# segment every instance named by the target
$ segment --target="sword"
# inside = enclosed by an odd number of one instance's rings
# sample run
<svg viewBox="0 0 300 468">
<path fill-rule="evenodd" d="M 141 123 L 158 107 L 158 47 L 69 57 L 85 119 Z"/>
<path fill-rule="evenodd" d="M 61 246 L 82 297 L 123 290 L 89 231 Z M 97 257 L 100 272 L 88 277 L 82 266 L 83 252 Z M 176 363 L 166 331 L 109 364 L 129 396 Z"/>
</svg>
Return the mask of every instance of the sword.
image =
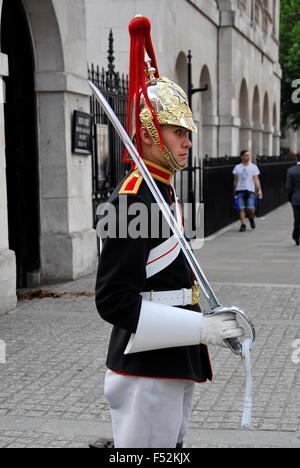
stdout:
<svg viewBox="0 0 300 468">
<path fill-rule="evenodd" d="M 207 315 L 213 315 L 226 312 L 234 313 L 243 323 L 250 335 L 251 345 L 255 340 L 255 330 L 253 324 L 242 310 L 235 306 L 225 307 L 221 305 L 210 285 L 206 277 L 181 230 L 167 203 L 164 199 L 146 165 L 141 157 L 138 153 L 134 145 L 115 113 L 98 88 L 92 82 L 87 80 L 96 98 L 101 105 L 136 165 L 140 173 L 143 177 L 170 227 L 177 239 L 183 252 L 210 307 L 210 311 L 202 312 Z M 235 354 L 243 357 L 243 346 L 237 338 L 230 338 L 224 340 L 229 349 Z"/>
</svg>

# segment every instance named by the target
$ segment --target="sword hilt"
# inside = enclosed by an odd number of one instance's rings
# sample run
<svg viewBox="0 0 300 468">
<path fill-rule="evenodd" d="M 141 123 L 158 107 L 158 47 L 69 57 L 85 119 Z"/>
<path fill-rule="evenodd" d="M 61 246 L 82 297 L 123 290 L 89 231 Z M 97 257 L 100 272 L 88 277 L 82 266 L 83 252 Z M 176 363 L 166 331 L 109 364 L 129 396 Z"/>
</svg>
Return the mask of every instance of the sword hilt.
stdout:
<svg viewBox="0 0 300 468">
<path fill-rule="evenodd" d="M 233 306 L 225 307 L 220 305 L 214 309 L 208 312 L 203 312 L 207 315 L 214 315 L 222 313 L 234 313 L 237 317 L 237 321 L 238 319 L 242 320 L 244 326 L 244 330 L 247 330 L 253 345 L 256 337 L 255 329 L 251 321 L 239 307 Z M 242 344 L 238 338 L 229 338 L 224 340 L 224 341 L 231 351 L 235 354 L 243 357 L 243 348 Z"/>
</svg>

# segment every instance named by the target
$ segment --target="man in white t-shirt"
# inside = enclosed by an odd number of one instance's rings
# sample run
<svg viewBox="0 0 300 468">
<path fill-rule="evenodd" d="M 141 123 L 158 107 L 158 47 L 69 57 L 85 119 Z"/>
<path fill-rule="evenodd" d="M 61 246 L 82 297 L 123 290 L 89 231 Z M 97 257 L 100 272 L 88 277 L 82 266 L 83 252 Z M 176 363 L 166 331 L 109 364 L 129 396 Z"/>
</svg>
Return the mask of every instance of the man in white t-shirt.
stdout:
<svg viewBox="0 0 300 468">
<path fill-rule="evenodd" d="M 255 227 L 255 223 L 254 219 L 255 215 L 255 208 L 256 196 L 262 199 L 262 191 L 259 176 L 260 172 L 257 166 L 251 162 L 251 153 L 247 150 L 243 150 L 241 153 L 242 162 L 234 167 L 233 171 L 234 177 L 234 193 L 238 195 L 238 202 L 240 213 L 240 219 L 241 223 L 240 232 L 244 232 L 246 229 L 245 218 L 246 220 L 246 209 L 249 218 L 250 224 L 253 230 Z"/>
</svg>

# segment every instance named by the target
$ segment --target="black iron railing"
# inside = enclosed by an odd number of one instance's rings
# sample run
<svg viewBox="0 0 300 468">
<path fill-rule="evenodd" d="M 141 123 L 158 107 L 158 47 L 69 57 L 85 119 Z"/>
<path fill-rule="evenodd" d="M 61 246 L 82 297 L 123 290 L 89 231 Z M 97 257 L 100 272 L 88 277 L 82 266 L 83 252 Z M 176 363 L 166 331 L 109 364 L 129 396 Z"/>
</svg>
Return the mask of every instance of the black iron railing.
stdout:
<svg viewBox="0 0 300 468">
<path fill-rule="evenodd" d="M 204 233 L 205 237 L 219 230 L 232 222 L 237 218 L 233 208 L 233 178 L 232 171 L 235 165 L 240 162 L 240 158 L 232 157 L 223 157 L 221 158 L 207 158 L 204 160 L 203 173 L 203 191 L 204 213 Z"/>
<path fill-rule="evenodd" d="M 238 219 L 238 213 L 234 211 L 233 204 L 233 178 L 232 171 L 235 165 L 240 162 L 240 157 L 225 156 L 221 158 L 205 158 L 203 168 L 203 195 L 205 218 L 205 236 L 208 236 Z M 290 156 L 283 155 L 279 156 L 257 156 L 253 162 L 258 165 L 260 172 L 260 177 L 263 193 L 263 199 L 258 202 L 257 216 L 262 216 L 285 203 L 288 200 L 285 188 L 287 169 L 294 164 L 294 159 Z"/>
<path fill-rule="evenodd" d="M 94 225 L 98 222 L 96 214 L 97 206 L 108 198 L 120 180 L 125 176 L 129 169 L 128 165 L 123 164 L 122 159 L 124 147 L 113 126 L 108 120 L 107 116 L 94 96 L 91 96 L 90 103 L 90 107 L 91 113 L 94 117 L 93 132 L 93 144 L 92 167 L 93 186 L 92 190 Z M 113 35 L 111 30 L 109 36 L 108 61 L 108 70 L 100 69 L 92 64 L 88 66 L 88 78 L 98 87 L 113 109 L 121 122 L 125 127 L 127 107 L 128 83 L 128 77 L 115 71 L 113 44 Z"/>
<path fill-rule="evenodd" d="M 280 156 L 257 156 L 256 162 L 261 172 L 260 176 L 264 197 L 259 203 L 258 211 L 258 215 L 262 216 L 274 209 L 280 206 L 288 201 L 288 196 L 285 188 L 286 184 L 287 171 L 295 162 L 294 157 L 282 155 Z"/>
<path fill-rule="evenodd" d="M 204 202 L 204 235 L 206 237 L 212 234 L 238 219 L 238 213 L 234 210 L 233 193 L 233 176 L 232 172 L 235 165 L 241 162 L 240 156 L 226 156 L 216 158 L 206 156 L 203 160 L 203 165 L 185 168 L 181 173 L 176 175 L 175 182 L 176 191 L 180 199 L 184 202 L 191 202 L 190 194 L 193 193 L 193 201 L 195 205 L 193 212 L 196 216 L 196 206 Z M 261 173 L 260 178 L 264 196 L 262 200 L 259 200 L 257 211 L 257 216 L 262 216 L 276 208 L 287 202 L 287 194 L 285 189 L 287 169 L 293 165 L 294 161 L 293 157 L 285 155 L 278 156 L 257 156 L 253 162 L 258 165 Z M 195 219 L 192 226 L 195 231 Z M 192 186 L 189 185 L 191 179 Z"/>
</svg>

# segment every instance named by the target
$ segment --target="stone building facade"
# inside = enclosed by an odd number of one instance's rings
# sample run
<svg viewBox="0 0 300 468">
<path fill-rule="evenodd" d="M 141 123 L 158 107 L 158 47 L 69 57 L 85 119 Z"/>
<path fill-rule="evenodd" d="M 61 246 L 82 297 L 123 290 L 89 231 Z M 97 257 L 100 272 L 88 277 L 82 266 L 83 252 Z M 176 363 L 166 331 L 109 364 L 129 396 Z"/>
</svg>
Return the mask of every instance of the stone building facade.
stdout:
<svg viewBox="0 0 300 468">
<path fill-rule="evenodd" d="M 128 68 L 129 39 L 127 29 L 128 20 L 136 14 L 148 15 L 152 23 L 152 35 L 161 74 L 175 80 L 187 90 L 187 52 L 191 49 L 193 69 L 192 79 L 194 88 L 208 84 L 208 91 L 193 95 L 193 111 L 199 130 L 198 137 L 193 140 L 195 163 L 200 156 L 237 155 L 241 148 L 248 147 L 253 153 L 270 155 L 279 153 L 279 140 L 280 84 L 281 72 L 278 60 L 279 1 L 244 0 L 0 0 L 1 24 L 0 89 L 0 314 L 12 310 L 16 304 L 16 288 L 75 278 L 96 270 L 96 243 L 92 217 L 91 180 L 91 157 L 73 154 L 71 144 L 72 117 L 74 110 L 89 112 L 89 88 L 87 82 L 87 63 L 93 62 L 104 67 L 106 63 L 108 33 L 112 27 L 115 41 L 116 69 L 126 73 Z"/>
<path fill-rule="evenodd" d="M 278 62 L 279 30 L 279 1 L 245 0 L 165 0 L 161 1 L 123 0 L 86 0 L 87 14 L 87 43 L 89 60 L 97 64 L 106 63 L 108 29 L 112 28 L 115 41 L 116 69 L 126 73 L 128 65 L 129 38 L 127 28 L 128 20 L 136 14 L 142 14 L 149 17 L 152 23 L 152 36 L 155 47 L 160 74 L 175 80 L 187 90 L 187 54 L 191 49 L 192 57 L 192 81 L 195 88 L 208 84 L 209 88 L 208 92 L 193 94 L 193 113 L 199 127 L 199 136 L 197 141 L 193 140 L 195 161 L 199 155 L 209 154 L 209 156 L 238 155 L 243 148 L 249 148 L 254 154 L 279 155 L 280 143 L 280 95 L 281 69 Z"/>
</svg>

